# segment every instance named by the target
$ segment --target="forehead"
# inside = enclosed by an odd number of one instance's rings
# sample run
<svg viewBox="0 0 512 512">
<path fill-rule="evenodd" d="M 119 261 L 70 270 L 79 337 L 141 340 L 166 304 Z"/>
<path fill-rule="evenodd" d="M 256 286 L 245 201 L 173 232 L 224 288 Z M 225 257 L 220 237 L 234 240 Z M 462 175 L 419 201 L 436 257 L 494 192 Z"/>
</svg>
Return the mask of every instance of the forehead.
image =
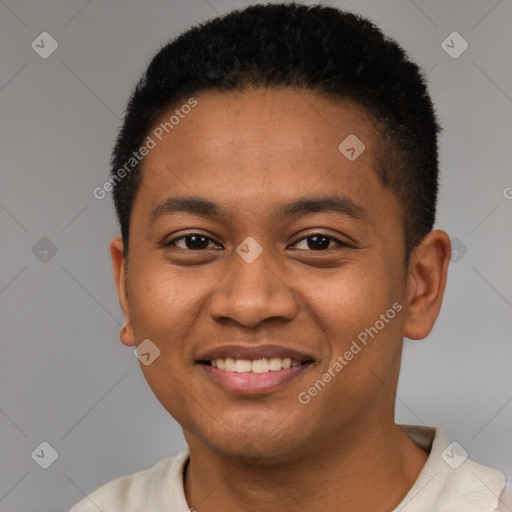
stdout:
<svg viewBox="0 0 512 512">
<path fill-rule="evenodd" d="M 308 91 L 257 89 L 230 93 L 208 92 L 195 96 L 198 105 L 191 109 L 184 109 L 177 124 L 166 123 L 176 110 L 180 111 L 180 104 L 176 105 L 157 122 L 151 136 L 157 144 L 145 158 L 142 169 L 141 195 L 149 208 L 159 205 L 165 197 L 178 194 L 206 196 L 248 211 L 260 205 L 263 209 L 267 204 L 275 210 L 275 203 L 312 193 L 316 195 L 339 193 L 355 199 L 366 200 L 382 191 L 382 185 L 375 171 L 375 157 L 378 139 L 370 119 L 362 108 L 349 101 L 331 100 Z"/>
<path fill-rule="evenodd" d="M 287 161 L 302 162 L 317 159 L 327 151 L 330 155 L 340 156 L 338 146 L 348 135 L 356 135 L 360 140 L 365 139 L 368 148 L 373 145 L 372 123 L 363 108 L 347 100 L 331 100 L 309 91 L 286 89 L 252 89 L 239 92 L 220 93 L 210 92 L 197 96 L 197 106 L 175 126 L 166 130 L 159 144 L 160 148 L 169 150 L 175 160 L 185 157 L 190 160 L 233 158 L 238 155 L 242 158 L 251 155 L 262 157 L 283 155 Z M 183 141 L 196 143 L 194 154 L 182 152 L 178 144 Z M 163 125 L 170 116 L 166 114 L 159 120 Z M 363 159 L 367 159 L 372 152 L 368 150 Z"/>
</svg>

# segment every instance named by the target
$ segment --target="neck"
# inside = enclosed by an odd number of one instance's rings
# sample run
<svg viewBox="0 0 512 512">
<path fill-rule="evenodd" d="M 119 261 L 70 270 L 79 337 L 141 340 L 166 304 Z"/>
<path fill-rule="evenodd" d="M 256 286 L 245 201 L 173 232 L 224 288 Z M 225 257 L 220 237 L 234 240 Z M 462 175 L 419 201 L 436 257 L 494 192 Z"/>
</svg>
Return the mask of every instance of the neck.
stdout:
<svg viewBox="0 0 512 512">
<path fill-rule="evenodd" d="M 185 493 L 188 503 L 199 512 L 216 512 L 222 510 L 237 512 L 249 509 L 271 512 L 320 509 L 324 512 L 336 512 L 357 510 L 388 511 L 398 506 L 414 483 L 429 455 L 413 442 L 405 432 L 391 420 L 386 423 L 368 424 L 364 429 L 348 429 L 334 439 L 320 441 L 305 453 L 280 462 L 265 463 L 244 460 L 219 454 L 193 439 L 189 439 L 190 461 L 185 473 Z"/>
</svg>

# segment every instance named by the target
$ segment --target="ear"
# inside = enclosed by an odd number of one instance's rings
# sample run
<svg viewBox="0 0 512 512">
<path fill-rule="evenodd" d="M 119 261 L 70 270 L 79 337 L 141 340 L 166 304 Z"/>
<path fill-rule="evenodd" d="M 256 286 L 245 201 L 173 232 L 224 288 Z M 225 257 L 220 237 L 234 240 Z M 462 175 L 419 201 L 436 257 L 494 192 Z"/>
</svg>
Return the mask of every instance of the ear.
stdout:
<svg viewBox="0 0 512 512">
<path fill-rule="evenodd" d="M 121 237 L 117 236 L 112 239 L 110 243 L 110 251 L 113 267 L 114 279 L 117 291 L 119 303 L 126 320 L 124 325 L 120 332 L 120 338 L 123 344 L 130 346 L 135 346 L 133 327 L 130 321 L 129 306 L 126 281 L 126 267 L 124 253 L 124 245 Z"/>
<path fill-rule="evenodd" d="M 448 267 L 451 256 L 451 243 L 448 234 L 441 230 L 432 230 L 411 253 L 409 264 L 407 282 L 407 309 L 404 333 L 406 337 L 414 340 L 423 339 L 431 332 L 440 310 L 446 284 Z"/>
</svg>

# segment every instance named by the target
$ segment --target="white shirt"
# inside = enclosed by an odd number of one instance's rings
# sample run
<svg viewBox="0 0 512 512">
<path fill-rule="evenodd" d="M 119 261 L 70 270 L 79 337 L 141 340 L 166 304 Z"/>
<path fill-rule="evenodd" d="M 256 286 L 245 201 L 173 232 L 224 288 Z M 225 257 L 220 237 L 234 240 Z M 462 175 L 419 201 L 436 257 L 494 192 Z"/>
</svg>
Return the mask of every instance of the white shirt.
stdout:
<svg viewBox="0 0 512 512">
<path fill-rule="evenodd" d="M 430 451 L 427 461 L 413 486 L 403 500 L 392 512 L 494 512 L 512 510 L 512 501 L 508 490 L 504 492 L 506 480 L 503 474 L 496 470 L 479 464 L 468 458 L 466 453 L 455 443 L 450 444 L 440 428 L 408 425 L 400 425 L 417 444 Z M 187 512 L 191 506 L 186 503 L 183 485 L 183 471 L 189 457 L 189 451 L 187 447 L 176 455 L 164 458 L 153 466 L 130 475 L 113 480 L 92 492 L 73 507 L 69 512 L 162 512 Z"/>
</svg>

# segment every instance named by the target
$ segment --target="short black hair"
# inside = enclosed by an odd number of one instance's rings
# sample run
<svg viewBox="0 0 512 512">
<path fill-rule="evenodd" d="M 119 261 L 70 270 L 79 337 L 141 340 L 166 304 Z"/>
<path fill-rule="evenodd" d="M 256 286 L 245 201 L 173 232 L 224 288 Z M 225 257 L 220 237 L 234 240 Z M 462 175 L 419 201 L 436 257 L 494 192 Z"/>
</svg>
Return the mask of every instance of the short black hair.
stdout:
<svg viewBox="0 0 512 512">
<path fill-rule="evenodd" d="M 348 99 L 362 107 L 379 130 L 376 171 L 384 185 L 391 187 L 402 205 L 406 263 L 411 250 L 431 231 L 435 218 L 438 184 L 438 158 L 437 137 L 440 130 L 423 73 L 394 40 L 384 35 L 371 21 L 356 14 L 321 5 L 307 6 L 293 3 L 250 6 L 196 25 L 163 47 L 154 57 L 132 93 L 112 157 L 111 181 L 114 185 L 113 195 L 126 255 L 128 251 L 130 214 L 141 180 L 142 161 L 133 161 L 133 167 L 119 179 L 119 172 L 142 145 L 159 119 L 174 106 L 195 94 L 208 91 L 226 92 L 251 88 L 288 88 L 316 92 L 331 99 Z"/>
</svg>

